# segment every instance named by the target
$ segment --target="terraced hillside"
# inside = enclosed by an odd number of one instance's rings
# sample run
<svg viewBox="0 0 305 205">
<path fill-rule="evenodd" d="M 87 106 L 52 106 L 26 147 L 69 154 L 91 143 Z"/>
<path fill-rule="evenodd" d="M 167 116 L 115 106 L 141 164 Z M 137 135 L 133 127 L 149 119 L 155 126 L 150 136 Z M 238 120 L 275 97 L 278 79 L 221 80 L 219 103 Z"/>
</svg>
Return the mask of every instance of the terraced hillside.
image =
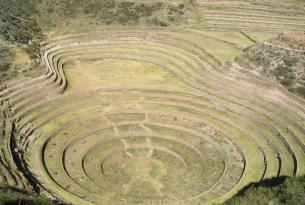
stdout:
<svg viewBox="0 0 305 205">
<path fill-rule="evenodd" d="M 280 32 L 288 30 L 291 31 L 304 31 L 305 27 L 305 6 L 304 1 L 289 1 L 285 0 L 273 1 L 257 0 L 253 1 L 248 0 L 244 1 L 235 0 L 227 1 L 223 0 L 219 1 L 209 0 L 197 0 L 200 6 L 199 9 L 202 14 L 200 21 L 202 22 L 202 26 L 208 29 L 219 30 L 225 29 L 230 30 L 256 31 L 273 32 Z"/>
<path fill-rule="evenodd" d="M 300 176 L 305 174 L 305 120 L 304 99 L 294 95 L 278 84 L 261 78 L 248 69 L 246 64 L 234 61 L 248 46 L 274 35 L 279 27 L 263 26 L 255 32 L 248 33 L 247 25 L 254 22 L 246 18 L 246 22 L 235 28 L 231 25 L 221 27 L 197 24 L 182 27 L 152 28 L 136 26 L 130 27 L 124 26 L 96 28 L 84 33 L 56 34 L 41 43 L 40 61 L 46 71 L 38 77 L 29 77 L 2 83 L 0 90 L 1 110 L 0 185 L 30 191 L 35 191 L 51 199 L 73 204 L 114 204 L 156 204 L 161 205 L 176 204 L 187 205 L 220 203 L 234 195 L 250 183 L 281 176 Z M 197 1 L 202 4 L 219 4 L 219 1 Z M 277 5 L 291 7 L 281 1 Z M 302 24 L 298 23 L 297 29 L 303 30 Z M 244 9 L 248 3 L 243 2 Z M 285 27 L 288 32 L 291 27 Z"/>
<path fill-rule="evenodd" d="M 70 36 L 45 43 L 41 56 L 47 69 L 44 75 L 38 78 L 8 83 L 2 93 L 2 97 L 7 105 L 6 116 L 13 120 L 13 132 L 11 144 L 15 158 L 38 187 L 65 201 L 77 204 L 107 204 L 128 203 L 189 204 L 223 200 L 231 196 L 248 183 L 270 177 L 284 175 L 300 175 L 305 173 L 304 120 L 303 102 L 280 88 L 249 75 L 220 66 L 221 62 L 196 41 L 200 39 L 197 33 L 162 30 L 137 30 L 125 28 L 101 30 L 91 34 Z M 9 132 L 10 124 L 6 123 L 7 128 L 5 134 Z M 14 183 L 20 183 L 23 179 L 15 179 Z M 16 176 L 18 172 L 8 173 L 2 172 Z"/>
</svg>

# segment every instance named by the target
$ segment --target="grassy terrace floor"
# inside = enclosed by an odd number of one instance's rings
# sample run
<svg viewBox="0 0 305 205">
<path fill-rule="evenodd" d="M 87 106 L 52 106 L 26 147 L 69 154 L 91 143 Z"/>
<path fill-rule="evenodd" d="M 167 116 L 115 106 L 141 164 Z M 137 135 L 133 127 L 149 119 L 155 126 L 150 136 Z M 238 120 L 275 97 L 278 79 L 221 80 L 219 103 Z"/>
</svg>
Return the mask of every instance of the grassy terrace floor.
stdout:
<svg viewBox="0 0 305 205">
<path fill-rule="evenodd" d="M 177 87 L 186 89 L 188 87 L 184 83 L 179 81 L 169 72 L 156 65 L 142 61 L 138 61 L 118 59 L 113 59 L 109 59 L 99 60 L 94 61 L 90 60 L 79 60 L 67 63 L 64 68 L 66 76 L 69 80 L 68 82 L 67 92 L 74 92 L 102 86 L 115 86 L 115 85 L 123 87 L 131 84 L 137 86 L 143 86 L 152 85 L 158 86 L 160 85 Z"/>
</svg>

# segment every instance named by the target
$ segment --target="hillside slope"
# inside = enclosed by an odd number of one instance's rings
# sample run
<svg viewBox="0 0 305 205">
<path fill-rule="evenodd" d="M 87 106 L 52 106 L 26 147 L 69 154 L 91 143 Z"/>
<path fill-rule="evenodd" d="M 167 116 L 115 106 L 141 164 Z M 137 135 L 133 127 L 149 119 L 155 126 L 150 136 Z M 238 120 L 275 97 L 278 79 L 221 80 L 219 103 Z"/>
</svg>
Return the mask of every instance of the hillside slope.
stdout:
<svg viewBox="0 0 305 205">
<path fill-rule="evenodd" d="M 245 66 L 253 71 L 257 72 L 261 75 L 266 77 L 271 80 L 278 82 L 290 91 L 296 93 L 305 97 L 305 34 L 301 33 L 295 33 L 293 34 L 280 34 L 276 37 L 266 41 L 262 43 L 256 44 L 246 49 L 243 55 L 239 60 L 244 63 L 249 65 Z"/>
</svg>

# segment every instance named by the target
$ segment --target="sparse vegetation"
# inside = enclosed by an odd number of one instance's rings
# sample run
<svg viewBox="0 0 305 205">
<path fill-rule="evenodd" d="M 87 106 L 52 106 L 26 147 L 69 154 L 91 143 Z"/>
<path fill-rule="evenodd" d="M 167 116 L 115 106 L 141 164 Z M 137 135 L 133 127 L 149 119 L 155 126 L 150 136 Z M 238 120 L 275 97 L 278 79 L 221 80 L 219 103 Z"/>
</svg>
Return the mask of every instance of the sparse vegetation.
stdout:
<svg viewBox="0 0 305 205">
<path fill-rule="evenodd" d="M 40 28 L 36 21 L 35 16 L 36 11 L 33 3 L 29 0 L 9 0 L 11 1 L 4 0 L 0 0 L 0 35 L 3 35 L 7 41 L 14 43 L 27 44 L 31 41 L 42 38 L 42 33 Z"/>
<path fill-rule="evenodd" d="M 5 72 L 10 69 L 10 67 L 14 58 L 14 54 L 9 48 L 5 47 L 0 47 L 0 72 Z"/>
<path fill-rule="evenodd" d="M 1 76 L 0 81 L 8 80 L 18 76 L 27 74 L 34 69 L 38 71 L 39 66 L 35 62 L 39 57 L 39 43 L 43 36 L 41 29 L 36 20 L 36 7 L 31 1 L 27 0 L 13 0 L 9 1 L 5 0 L 0 0 L 0 40 L 3 36 L 4 45 L 0 45 L 1 60 L 0 71 Z M 24 63 L 15 62 L 15 58 L 16 48 L 13 47 L 18 47 L 18 49 L 26 51 L 29 56 L 33 61 L 31 62 L 22 62 Z"/>
<path fill-rule="evenodd" d="M 162 1 L 153 1 L 151 2 L 147 1 L 143 2 L 139 1 L 130 1 L 108 0 L 96 0 L 88 2 L 83 0 L 61 1 L 57 1 L 53 4 L 50 4 L 45 0 L 39 2 L 40 15 L 44 15 L 48 13 L 52 13 L 56 12 L 58 15 L 62 15 L 68 18 L 73 18 L 83 16 L 88 19 L 94 19 L 95 24 L 104 25 L 140 25 L 138 24 L 161 26 L 167 26 L 171 24 L 178 24 L 185 16 L 185 11 L 187 10 L 186 3 L 170 3 Z M 66 11 L 61 9 L 62 8 L 70 8 Z M 190 5 L 189 1 L 187 5 Z"/>
<path fill-rule="evenodd" d="M 0 205 L 52 205 L 54 204 L 50 201 L 46 199 L 36 195 L 31 195 L 20 192 L 12 189 L 6 188 L 0 188 Z"/>
<path fill-rule="evenodd" d="M 246 49 L 244 55 L 244 60 L 248 61 L 257 67 L 257 70 L 262 74 L 272 79 L 273 78 L 281 84 L 290 91 L 291 91 L 305 97 L 305 93 L 303 92 L 305 89 L 305 62 L 304 57 L 305 51 L 305 44 L 301 42 L 304 41 L 305 35 L 301 34 L 296 36 L 290 35 L 281 34 L 276 37 L 269 40 L 262 44 L 258 44 L 253 46 Z"/>
</svg>

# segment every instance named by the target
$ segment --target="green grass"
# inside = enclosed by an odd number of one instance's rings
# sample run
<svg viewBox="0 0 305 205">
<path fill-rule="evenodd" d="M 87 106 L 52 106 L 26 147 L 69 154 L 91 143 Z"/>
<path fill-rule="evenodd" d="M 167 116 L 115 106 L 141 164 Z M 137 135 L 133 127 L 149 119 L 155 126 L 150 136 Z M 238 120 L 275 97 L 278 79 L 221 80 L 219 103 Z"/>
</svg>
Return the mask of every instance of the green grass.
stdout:
<svg viewBox="0 0 305 205">
<path fill-rule="evenodd" d="M 217 59 L 224 64 L 231 61 L 237 57 L 242 54 L 242 51 L 231 46 L 225 43 L 217 41 L 213 39 L 207 38 L 203 38 L 199 35 L 201 34 L 196 34 L 189 32 L 184 32 L 186 33 L 178 34 L 180 33 L 174 34 L 184 39 L 189 40 L 189 41 L 194 43 L 204 48 Z"/>
<path fill-rule="evenodd" d="M 277 36 L 276 35 L 275 33 L 261 32 L 245 32 L 245 33 L 258 42 L 262 42 L 272 38 L 273 37 Z"/>
<path fill-rule="evenodd" d="M 164 69 L 156 65 L 149 63 L 138 61 L 129 60 L 111 59 L 100 59 L 102 60 L 84 61 L 78 61 L 69 63 L 65 65 L 65 73 L 67 77 L 68 81 L 68 85 L 67 92 L 74 92 L 92 88 L 110 86 L 126 86 L 130 85 L 137 86 L 169 86 L 186 87 L 185 84 L 178 79 L 174 77 L 171 73 Z"/>
<path fill-rule="evenodd" d="M 152 167 L 152 168 L 149 173 L 152 178 L 158 178 L 156 177 L 160 176 L 160 171 L 161 173 L 160 168 L 158 165 L 153 164 Z"/>
<path fill-rule="evenodd" d="M 226 41 L 231 43 L 236 44 L 242 47 L 246 47 L 252 45 L 253 43 L 239 32 L 234 32 L 226 31 L 228 32 L 216 31 L 206 31 L 191 29 L 187 29 L 195 33 L 202 34 L 202 38 L 205 38 L 210 37 L 213 39 L 218 39 L 221 41 Z"/>
<path fill-rule="evenodd" d="M 54 119 L 48 123 L 43 125 L 44 126 L 40 127 L 40 130 L 42 133 L 47 135 L 53 131 L 58 128 L 64 123 L 75 118 L 80 117 L 85 114 L 87 114 L 87 115 L 91 113 L 92 114 L 101 109 L 105 107 L 104 105 L 95 105 L 95 106 L 87 108 L 88 109 L 79 110 L 67 114 L 62 116 L 57 117 L 59 118 Z M 46 117 L 45 115 L 44 117 Z"/>
</svg>

